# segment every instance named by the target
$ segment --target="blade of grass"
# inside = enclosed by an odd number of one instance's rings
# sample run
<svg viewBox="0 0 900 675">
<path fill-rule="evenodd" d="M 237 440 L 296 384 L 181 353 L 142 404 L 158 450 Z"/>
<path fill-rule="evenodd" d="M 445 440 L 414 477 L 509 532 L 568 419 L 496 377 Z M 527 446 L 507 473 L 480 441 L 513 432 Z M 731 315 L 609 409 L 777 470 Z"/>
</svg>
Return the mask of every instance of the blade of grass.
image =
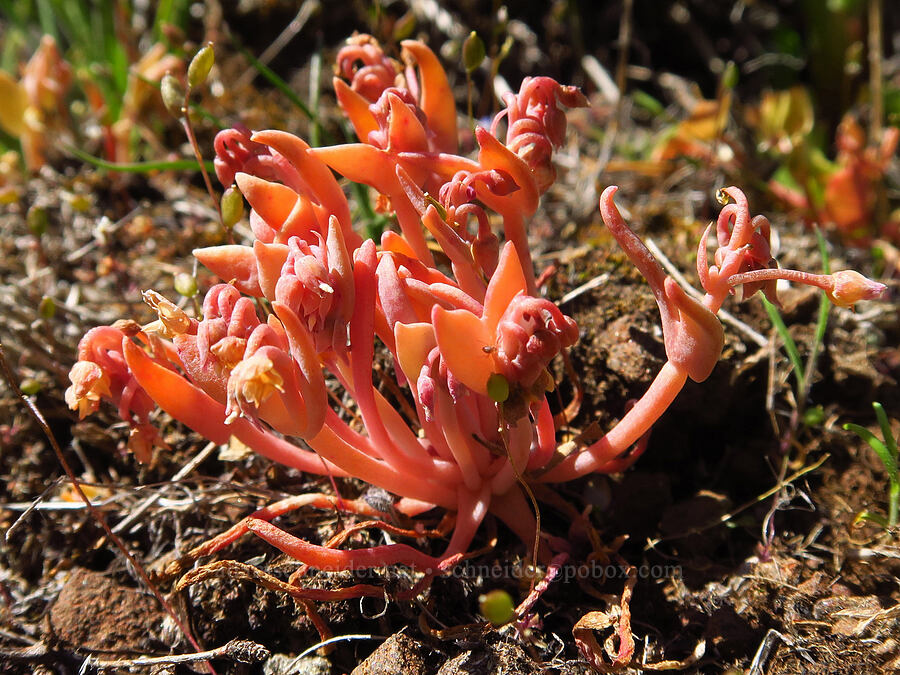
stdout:
<svg viewBox="0 0 900 675">
<path fill-rule="evenodd" d="M 898 522 L 898 512 L 900 512 L 900 471 L 898 471 L 898 452 L 897 443 L 882 405 L 878 402 L 873 402 L 872 406 L 875 411 L 878 422 L 881 429 L 884 441 L 877 438 L 867 429 L 856 424 L 850 423 L 844 424 L 843 428 L 854 432 L 875 451 L 885 468 L 889 481 L 888 517 L 884 527 L 889 528 L 895 527 Z"/>
<path fill-rule="evenodd" d="M 309 106 L 312 110 L 318 110 L 321 93 L 321 88 L 320 83 L 322 63 L 322 56 L 321 49 L 313 53 L 310 63 Z M 321 146 L 322 141 L 322 126 L 317 119 L 313 119 L 310 131 L 310 146 L 315 147 Z"/>
<path fill-rule="evenodd" d="M 102 169 L 124 173 L 147 173 L 155 171 L 166 171 L 170 170 L 181 171 L 194 171 L 200 169 L 200 163 L 195 159 L 166 160 L 142 162 L 122 163 L 110 162 L 89 154 L 73 146 L 65 146 L 65 149 L 77 158 L 92 165 Z M 203 162 L 208 171 L 214 171 L 213 162 Z"/>
<path fill-rule="evenodd" d="M 870 431 L 864 427 L 853 423 L 845 423 L 843 428 L 854 432 L 872 448 L 876 453 L 883 464 L 890 480 L 895 483 L 898 482 L 898 473 L 897 460 L 891 453 L 883 442 L 879 439 Z"/>
<path fill-rule="evenodd" d="M 898 447 L 896 439 L 893 434 L 889 421 L 882 405 L 878 402 L 873 402 L 873 408 L 880 426 L 885 444 L 888 449 L 896 461 L 898 456 Z"/>
<path fill-rule="evenodd" d="M 56 22 L 54 18 L 54 10 L 49 0 L 37 0 L 37 9 L 38 17 L 42 33 L 51 35 L 59 43 L 59 33 Z"/>
<path fill-rule="evenodd" d="M 236 45 L 241 52 L 267 81 L 286 96 L 311 122 L 318 123 L 318 117 L 312 110 L 288 85 L 285 81 L 267 66 L 254 57 L 252 53 L 242 46 Z"/>
<path fill-rule="evenodd" d="M 884 529 L 888 529 L 891 527 L 888 519 L 879 514 L 870 512 L 866 510 L 859 513 L 854 519 L 853 524 L 855 525 L 864 521 L 872 522 Z"/>
<path fill-rule="evenodd" d="M 187 4 L 186 0 L 160 0 L 154 18 L 152 33 L 157 41 L 165 41 L 166 39 L 163 28 L 166 24 L 170 24 L 178 26 L 182 28 L 186 28 Z"/>
<path fill-rule="evenodd" d="M 798 393 L 802 390 L 805 377 L 805 371 L 796 344 L 790 334 L 777 308 L 769 301 L 765 297 L 761 296 L 762 301 L 770 320 L 775 328 L 783 343 L 785 351 L 793 367 L 794 375 L 797 383 Z"/>
<path fill-rule="evenodd" d="M 809 394 L 818 359 L 825 337 L 831 305 L 826 294 L 822 291 L 819 295 L 819 305 L 815 332 L 806 363 L 802 385 L 798 393 L 797 399 L 798 413 L 802 414 Z M 830 260 L 827 249 L 827 244 L 819 227 L 814 227 L 818 246 L 822 260 L 823 274 L 830 274 Z"/>
</svg>

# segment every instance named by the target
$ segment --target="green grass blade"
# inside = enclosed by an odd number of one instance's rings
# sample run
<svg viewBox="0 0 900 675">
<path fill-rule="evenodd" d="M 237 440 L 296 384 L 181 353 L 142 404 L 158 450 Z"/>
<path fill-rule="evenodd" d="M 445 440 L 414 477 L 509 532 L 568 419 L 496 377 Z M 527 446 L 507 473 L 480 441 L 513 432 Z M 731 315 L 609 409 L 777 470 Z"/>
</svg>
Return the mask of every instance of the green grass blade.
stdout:
<svg viewBox="0 0 900 675">
<path fill-rule="evenodd" d="M 805 372 L 797 347 L 776 307 L 764 297 L 762 297 L 763 304 L 772 323 L 784 344 L 784 348 L 793 367 L 799 393 L 804 386 Z"/>
<path fill-rule="evenodd" d="M 322 55 L 321 51 L 317 51 L 312 56 L 310 63 L 310 75 L 309 98 L 311 110 L 318 110 L 320 102 L 321 92 L 320 81 L 322 62 Z M 317 118 L 312 121 L 310 132 L 310 144 L 313 148 L 322 145 L 322 128 Z"/>
<path fill-rule="evenodd" d="M 831 304 L 823 290 L 819 295 L 819 305 L 816 326 L 805 367 L 803 382 L 798 391 L 798 406 L 802 408 L 808 396 L 820 351 L 826 334 Z M 830 274 L 830 261 L 825 240 L 819 228 L 814 228 L 820 253 L 822 259 L 823 273 Z"/>
<path fill-rule="evenodd" d="M 200 166 L 196 159 L 189 159 L 158 161 L 123 163 L 110 162 L 89 154 L 73 146 L 66 146 L 66 150 L 79 159 L 99 168 L 122 173 L 149 173 L 155 171 L 166 171 L 170 170 L 181 171 L 194 171 L 199 170 Z M 208 171 L 214 171 L 213 162 L 208 161 L 203 163 Z"/>
<path fill-rule="evenodd" d="M 822 291 L 818 318 L 815 335 L 815 339 L 818 344 L 822 344 L 827 327 L 827 320 L 831 305 L 827 298 L 826 294 Z M 816 235 L 819 250 L 822 261 L 823 274 L 831 274 L 830 259 L 827 248 L 827 243 L 820 228 L 815 227 L 814 231 Z"/>
<path fill-rule="evenodd" d="M 853 524 L 856 525 L 864 521 L 875 523 L 883 529 L 889 529 L 889 520 L 879 514 L 873 513 L 866 510 L 859 513 L 854 519 Z"/>
<path fill-rule="evenodd" d="M 888 527 L 892 528 L 896 526 L 898 521 L 898 511 L 900 511 L 900 482 L 892 482 L 889 489 Z"/>
<path fill-rule="evenodd" d="M 165 40 L 164 27 L 167 24 L 178 26 L 183 29 L 186 29 L 187 8 L 189 3 L 185 0 L 162 0 L 158 3 L 154 19 L 152 32 L 157 41 Z"/>
<path fill-rule="evenodd" d="M 898 456 L 898 447 L 896 439 L 893 434 L 889 421 L 882 405 L 878 402 L 873 402 L 872 406 L 874 410 L 881 429 L 884 442 L 888 450 L 896 460 Z"/>
<path fill-rule="evenodd" d="M 288 85 L 285 81 L 267 66 L 254 57 L 246 48 L 238 45 L 238 48 L 245 57 L 249 60 L 251 64 L 266 80 L 280 91 L 312 122 L 318 122 L 318 118 L 310 108 Z"/>
<path fill-rule="evenodd" d="M 856 424 L 851 423 L 843 424 L 843 428 L 854 432 L 872 448 L 876 453 L 884 466 L 892 485 L 898 483 L 898 472 L 897 461 L 895 457 L 888 449 L 883 442 L 876 437 L 867 429 Z"/>
<path fill-rule="evenodd" d="M 37 9 L 40 26 L 42 33 L 51 35 L 59 43 L 59 33 L 56 22 L 54 19 L 54 10 L 49 0 L 37 0 Z"/>
</svg>

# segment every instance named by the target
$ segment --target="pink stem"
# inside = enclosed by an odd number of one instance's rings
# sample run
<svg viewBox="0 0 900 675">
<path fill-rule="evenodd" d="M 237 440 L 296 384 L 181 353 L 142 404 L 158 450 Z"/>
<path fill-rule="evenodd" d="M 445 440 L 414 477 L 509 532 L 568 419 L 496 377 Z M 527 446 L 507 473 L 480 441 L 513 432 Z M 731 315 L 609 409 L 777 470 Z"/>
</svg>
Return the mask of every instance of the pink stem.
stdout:
<svg viewBox="0 0 900 675">
<path fill-rule="evenodd" d="M 443 558 L 447 559 L 453 556 L 467 552 L 476 533 L 488 511 L 491 500 L 491 494 L 488 486 L 484 484 L 479 490 L 471 491 L 460 486 L 458 494 L 457 519 L 451 539 L 445 552 Z"/>
<path fill-rule="evenodd" d="M 414 470 L 422 471 L 429 477 L 448 484 L 456 484 L 462 481 L 461 472 L 455 463 L 430 457 L 425 449 L 410 429 L 407 423 L 380 393 L 375 391 L 376 402 L 386 429 L 389 435 L 403 452 Z"/>
<path fill-rule="evenodd" d="M 456 492 L 453 487 L 433 481 L 413 471 L 395 469 L 385 462 L 366 455 L 347 443 L 326 426 L 314 438 L 306 440 L 308 444 L 319 454 L 351 475 L 400 496 L 428 502 L 448 508 L 454 508 L 456 503 Z"/>
<path fill-rule="evenodd" d="M 556 430 L 549 404 L 545 396 L 542 400 L 531 406 L 531 413 L 535 420 L 536 442 L 536 449 L 531 455 L 528 462 L 528 469 L 536 469 L 544 466 L 551 458 L 556 448 L 555 434 Z"/>
<path fill-rule="evenodd" d="M 527 417 L 522 417 L 514 426 L 510 427 L 507 436 L 508 458 L 500 464 L 500 468 L 491 480 L 493 494 L 503 494 L 511 489 L 512 487 L 522 475 L 528 462 L 532 439 L 532 425 Z"/>
<path fill-rule="evenodd" d="M 433 503 L 407 498 L 400 498 L 394 506 L 396 511 L 410 517 L 414 517 L 431 510 L 435 508 Z"/>
<path fill-rule="evenodd" d="M 370 384 L 369 390 L 378 412 L 378 420 L 384 431 L 391 440 L 389 447 L 395 450 L 399 457 L 395 465 L 404 469 L 420 471 L 426 476 L 447 483 L 457 483 L 461 481 L 461 476 L 456 466 L 451 461 L 443 461 L 430 457 L 398 412 Z M 374 438 L 364 437 L 353 430 L 333 412 L 325 419 L 329 427 L 347 443 L 356 446 L 368 456 L 389 459 L 378 450 L 385 448 L 384 444 L 379 446 Z M 327 364 L 347 391 L 356 392 L 347 376 L 346 369 L 337 359 L 330 359 Z"/>
<path fill-rule="evenodd" d="M 501 495 L 495 495 L 491 504 L 491 513 L 501 520 L 523 543 L 530 556 L 534 545 L 537 525 L 531 506 L 520 487 L 516 487 Z M 549 558 L 549 551 L 545 541 L 539 541 L 538 560 L 545 560 Z"/>
<path fill-rule="evenodd" d="M 508 209 L 501 213 L 503 220 L 504 232 L 507 240 L 512 241 L 517 253 L 525 275 L 527 294 L 537 296 L 537 291 L 534 270 L 523 217 L 520 211 Z"/>
<path fill-rule="evenodd" d="M 373 517 L 387 517 L 387 515 L 376 510 L 362 500 L 343 500 L 338 497 L 317 493 L 307 493 L 286 498 L 256 511 L 223 532 L 190 551 L 193 559 L 213 554 L 223 549 L 248 532 L 247 521 L 251 519 L 270 521 L 280 516 L 307 506 L 323 509 L 337 509 L 348 512 Z"/>
<path fill-rule="evenodd" d="M 390 544 L 360 549 L 346 550 L 332 549 L 319 545 L 311 544 L 284 531 L 264 520 L 247 518 L 247 528 L 283 552 L 295 559 L 322 571 L 349 571 L 401 564 L 428 573 L 441 569 L 445 559 L 430 556 L 405 544 Z"/>
<path fill-rule="evenodd" d="M 831 276 L 810 273 L 791 269 L 773 268 L 766 268 L 732 275 L 727 279 L 728 285 L 733 287 L 740 284 L 781 279 L 807 285 L 814 286 L 826 291 L 831 291 L 835 285 Z"/>
<path fill-rule="evenodd" d="M 371 439 L 359 433 L 350 427 L 344 420 L 340 418 L 336 412 L 329 407 L 328 411 L 326 412 L 325 425 L 344 442 L 355 448 L 360 452 L 374 458 L 379 458 L 379 456 L 372 446 Z"/>
<path fill-rule="evenodd" d="M 394 190 L 389 196 L 397 217 L 402 233 L 419 260 L 430 267 L 434 267 L 435 263 L 432 255 L 427 245 L 422 228 L 419 214 L 409 201 L 396 178 L 393 182 L 398 184 L 398 189 Z"/>
<path fill-rule="evenodd" d="M 372 377 L 372 365 L 374 361 L 374 321 L 376 282 L 375 274 L 376 254 L 374 242 L 368 239 L 359 249 L 353 270 L 355 285 L 353 320 L 350 324 L 350 361 L 352 380 L 350 390 L 354 396 L 361 417 L 375 449 L 390 465 L 398 469 L 404 466 L 407 459 L 394 443 L 386 429 L 376 403 Z"/>
<path fill-rule="evenodd" d="M 435 416 L 438 428 L 442 433 L 457 465 L 459 466 L 464 484 L 468 490 L 475 491 L 481 486 L 482 480 L 478 465 L 475 461 L 473 443 L 465 435 L 460 428 L 456 414 L 456 410 L 449 394 L 442 386 L 435 386 Z"/>
<path fill-rule="evenodd" d="M 629 258 L 649 284 L 660 307 L 661 313 L 665 313 L 664 309 L 667 305 L 664 291 L 665 273 L 650 251 L 625 223 L 613 200 L 614 194 L 618 190 L 618 186 L 608 186 L 601 195 L 600 204 L 601 216 L 605 224 Z"/>
<path fill-rule="evenodd" d="M 565 482 L 600 469 L 610 461 L 615 459 L 643 436 L 665 411 L 681 390 L 687 378 L 687 373 L 671 362 L 667 362 L 659 372 L 647 391 L 610 432 L 593 444 L 570 455 L 559 464 L 538 478 L 538 482 Z"/>
</svg>

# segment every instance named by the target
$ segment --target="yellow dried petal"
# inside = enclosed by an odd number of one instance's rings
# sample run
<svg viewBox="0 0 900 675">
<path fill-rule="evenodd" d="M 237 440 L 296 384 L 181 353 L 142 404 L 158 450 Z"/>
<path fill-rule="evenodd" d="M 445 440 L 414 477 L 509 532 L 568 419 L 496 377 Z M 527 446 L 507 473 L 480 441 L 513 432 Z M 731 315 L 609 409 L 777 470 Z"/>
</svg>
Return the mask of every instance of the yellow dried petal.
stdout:
<svg viewBox="0 0 900 675">
<path fill-rule="evenodd" d="M 25 132 L 25 115 L 27 107 L 27 98 L 23 87 L 14 78 L 4 71 L 0 71 L 0 99 L 3 103 L 0 107 L 0 128 L 14 137 L 19 137 Z"/>
<path fill-rule="evenodd" d="M 152 324 L 152 329 L 163 333 L 168 337 L 185 333 L 190 329 L 191 319 L 185 312 L 176 305 L 154 290 L 147 290 L 142 293 L 143 301 L 158 313 L 159 321 Z M 151 330 L 150 325 L 144 330 Z M 163 330 L 159 330 L 161 324 Z"/>
<path fill-rule="evenodd" d="M 64 399 L 71 410 L 78 410 L 79 420 L 98 409 L 101 396 L 111 396 L 109 376 L 95 363 L 88 361 L 77 361 L 70 370 L 69 377 L 72 384 L 65 392 Z"/>
</svg>

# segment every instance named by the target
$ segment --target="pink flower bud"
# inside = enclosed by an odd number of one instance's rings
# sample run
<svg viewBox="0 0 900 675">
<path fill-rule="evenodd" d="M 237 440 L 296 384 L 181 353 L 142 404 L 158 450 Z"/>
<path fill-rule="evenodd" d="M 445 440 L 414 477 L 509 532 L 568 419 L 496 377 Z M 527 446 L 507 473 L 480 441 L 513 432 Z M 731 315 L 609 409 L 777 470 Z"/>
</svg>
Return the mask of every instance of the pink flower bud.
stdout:
<svg viewBox="0 0 900 675">
<path fill-rule="evenodd" d="M 830 278 L 833 284 L 832 290 L 827 292 L 829 298 L 836 306 L 849 307 L 862 300 L 873 300 L 881 297 L 887 289 L 885 285 L 871 280 L 853 270 L 846 270 L 832 274 Z"/>
</svg>

